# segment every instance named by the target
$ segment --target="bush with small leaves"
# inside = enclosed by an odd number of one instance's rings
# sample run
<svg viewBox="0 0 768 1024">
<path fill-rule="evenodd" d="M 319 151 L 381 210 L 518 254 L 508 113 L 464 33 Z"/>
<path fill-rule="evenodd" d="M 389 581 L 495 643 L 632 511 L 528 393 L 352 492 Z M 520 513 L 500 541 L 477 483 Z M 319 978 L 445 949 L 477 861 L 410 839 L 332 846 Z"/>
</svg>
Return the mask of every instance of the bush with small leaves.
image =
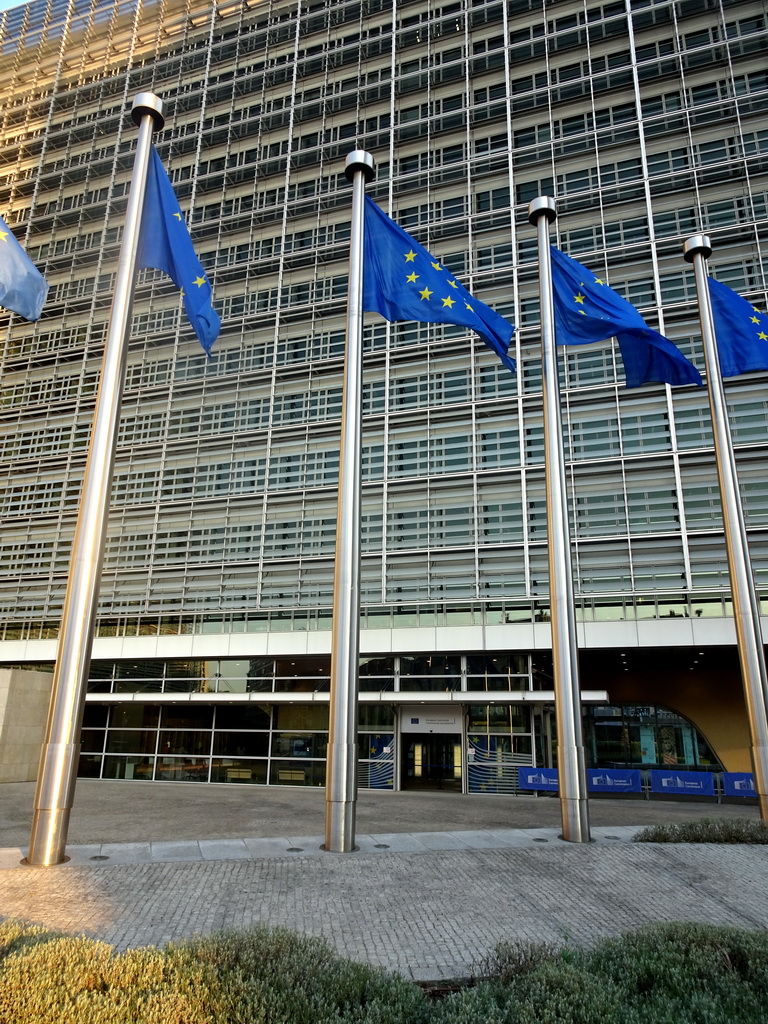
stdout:
<svg viewBox="0 0 768 1024">
<path fill-rule="evenodd" d="M 702 925 L 677 923 L 650 927 L 601 942 L 591 950 L 548 949 L 539 962 L 532 964 L 530 956 L 509 955 L 508 943 L 496 952 L 497 974 L 489 973 L 475 988 L 449 997 L 439 1008 L 434 1024 L 470 1024 L 477 1020 L 493 1024 L 721 1024 L 764 1024 L 768 990 L 768 934 Z M 518 975 L 511 968 L 516 959 L 522 967 Z"/>
<path fill-rule="evenodd" d="M 472 975 L 479 980 L 497 980 L 503 983 L 541 966 L 558 958 L 560 951 L 556 945 L 525 940 L 501 941 L 487 956 L 473 962 L 471 966 Z"/>
<path fill-rule="evenodd" d="M 82 937 L 47 936 L 39 930 L 13 935 L 13 926 L 4 926 L 9 942 L 8 950 L 0 965 L 0 1020 L 6 1024 L 137 1024 L 213 1024 L 214 1018 L 206 1007 L 210 986 L 215 983 L 215 977 L 184 950 L 136 949 L 119 955 L 107 944 Z"/>
<path fill-rule="evenodd" d="M 768 844 L 768 823 L 756 819 L 734 818 L 713 819 L 703 818 L 697 820 L 665 825 L 648 826 L 633 836 L 633 842 L 660 843 L 709 843 L 732 844 Z"/>
<path fill-rule="evenodd" d="M 322 939 L 298 935 L 287 930 L 258 926 L 244 931 L 222 933 L 190 943 L 184 947 L 195 959 L 211 968 L 220 980 L 214 1007 L 216 1020 L 234 1024 L 258 1024 L 261 1020 L 274 1024 L 320 1024 L 347 1021 L 363 1024 L 420 1024 L 428 1019 L 429 1003 L 421 989 L 401 977 L 377 968 L 348 960 L 340 956 Z"/>
</svg>

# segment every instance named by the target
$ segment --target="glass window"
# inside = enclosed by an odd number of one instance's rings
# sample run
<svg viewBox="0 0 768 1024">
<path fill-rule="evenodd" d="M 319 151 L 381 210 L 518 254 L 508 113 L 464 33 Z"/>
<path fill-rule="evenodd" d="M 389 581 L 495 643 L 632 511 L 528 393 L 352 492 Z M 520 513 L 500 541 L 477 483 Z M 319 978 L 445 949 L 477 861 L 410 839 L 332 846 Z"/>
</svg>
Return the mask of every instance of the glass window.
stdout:
<svg viewBox="0 0 768 1024">
<path fill-rule="evenodd" d="M 159 708 L 154 705 L 129 703 L 129 704 L 112 706 L 110 727 L 128 729 L 149 729 L 157 727 L 159 719 Z"/>
<path fill-rule="evenodd" d="M 216 708 L 216 728 L 224 730 L 231 729 L 269 729 L 271 718 L 270 710 L 268 706 L 250 704 L 244 704 L 221 705 Z"/>
<path fill-rule="evenodd" d="M 185 704 L 177 706 L 171 705 L 162 708 L 162 724 L 164 728 L 199 729 L 212 729 L 213 717 L 213 708 L 204 706 L 190 706 Z"/>
<path fill-rule="evenodd" d="M 327 731 L 329 726 L 329 711 L 328 706 L 291 704 L 292 705 L 279 705 L 274 708 L 275 728 L 283 730 L 305 730 L 309 731 L 320 730 Z"/>
<path fill-rule="evenodd" d="M 392 729 L 394 721 L 394 712 L 392 706 L 380 705 L 372 705 L 360 704 L 358 721 L 360 730 L 369 729 Z"/>
<path fill-rule="evenodd" d="M 283 733 L 274 733 L 272 737 L 272 756 L 277 757 L 290 757 L 325 758 L 327 753 L 328 738 L 327 733 L 301 733 L 285 732 Z"/>
<path fill-rule="evenodd" d="M 267 760 L 262 761 L 243 759 L 214 759 L 211 764 L 211 772 L 210 781 L 218 783 L 247 783 L 265 785 L 267 781 Z"/>
<path fill-rule="evenodd" d="M 214 734 L 213 749 L 213 754 L 241 757 L 261 756 L 266 757 L 269 751 L 269 734 L 265 732 L 221 732 Z"/>
<path fill-rule="evenodd" d="M 157 735 L 155 731 L 144 730 L 113 730 L 108 731 L 106 749 L 109 753 L 155 753 Z"/>
<path fill-rule="evenodd" d="M 211 733 L 207 731 L 178 730 L 172 731 L 164 730 L 160 732 L 159 753 L 171 753 L 205 755 L 210 754 L 211 744 Z"/>
<path fill-rule="evenodd" d="M 83 728 L 94 728 L 106 726 L 107 722 L 108 708 L 106 705 L 87 704 L 84 709 L 83 722 Z"/>
<path fill-rule="evenodd" d="M 272 762 L 270 768 L 270 784 L 274 785 L 305 786 L 325 786 L 326 767 L 324 761 L 282 761 L 278 760 Z"/>
<path fill-rule="evenodd" d="M 208 782 L 209 768 L 207 759 L 176 757 L 158 757 L 155 776 L 156 780 L 194 782 Z"/>
<path fill-rule="evenodd" d="M 104 762 L 102 777 L 108 779 L 124 779 L 146 781 L 151 781 L 154 769 L 154 757 L 128 757 L 106 756 Z"/>
</svg>

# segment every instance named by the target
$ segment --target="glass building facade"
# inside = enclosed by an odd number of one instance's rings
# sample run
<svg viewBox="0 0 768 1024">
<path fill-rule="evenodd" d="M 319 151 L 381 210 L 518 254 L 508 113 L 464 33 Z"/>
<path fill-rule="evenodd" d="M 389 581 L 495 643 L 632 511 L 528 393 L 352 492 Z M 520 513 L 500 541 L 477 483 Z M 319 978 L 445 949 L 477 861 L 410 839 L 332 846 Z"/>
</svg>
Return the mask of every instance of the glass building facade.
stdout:
<svg viewBox="0 0 768 1024">
<path fill-rule="evenodd" d="M 172 284 L 158 271 L 142 271 L 137 287 L 83 746 L 84 775 L 306 785 L 323 783 L 351 191 L 342 169 L 349 150 L 368 149 L 378 165 L 368 193 L 484 301 L 515 323 L 513 377 L 479 339 L 461 329 L 365 317 L 362 548 L 361 782 L 392 787 L 431 778 L 473 792 L 472 771 L 486 759 L 507 765 L 551 762 L 551 676 L 537 261 L 527 204 L 540 193 L 557 197 L 556 244 L 604 277 L 703 370 L 693 275 L 681 258 L 684 238 L 703 230 L 713 239 L 712 274 L 765 308 L 768 229 L 768 6 L 764 0 L 456 0 L 225 0 L 221 2 L 36 0 L 0 14 L 0 211 L 52 286 L 42 320 L 32 325 L 4 314 L 0 322 L 0 663 L 40 667 L 53 661 L 137 133 L 128 112 L 136 92 L 151 90 L 163 97 L 167 121 L 156 139 L 213 290 L 223 329 L 210 360 L 200 351 Z M 646 738 L 676 728 L 676 764 L 695 766 L 734 756 L 694 711 L 720 694 L 717 674 L 701 672 L 709 649 L 730 652 L 729 673 L 737 672 L 724 538 L 705 388 L 625 387 L 619 351 L 611 343 L 559 350 L 580 648 L 607 654 L 583 680 L 593 762 L 645 764 Z M 756 580 L 768 603 L 768 397 L 765 373 L 730 380 L 727 392 Z M 668 703 L 629 685 L 607 652 L 657 652 L 661 667 L 669 647 L 702 651 L 702 661 L 670 671 Z M 418 707 L 446 712 L 436 731 L 407 732 Z"/>
</svg>

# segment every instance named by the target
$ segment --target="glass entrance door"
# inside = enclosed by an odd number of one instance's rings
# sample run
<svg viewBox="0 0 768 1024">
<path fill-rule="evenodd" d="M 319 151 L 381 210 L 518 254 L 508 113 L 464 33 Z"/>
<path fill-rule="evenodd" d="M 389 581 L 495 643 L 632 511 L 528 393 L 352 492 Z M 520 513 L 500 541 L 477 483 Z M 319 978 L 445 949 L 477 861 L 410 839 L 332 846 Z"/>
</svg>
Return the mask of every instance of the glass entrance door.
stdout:
<svg viewBox="0 0 768 1024">
<path fill-rule="evenodd" d="M 462 787 L 462 768 L 460 735 L 425 734 L 402 735 L 403 758 L 401 782 L 403 788 L 445 789 L 459 792 Z"/>
</svg>

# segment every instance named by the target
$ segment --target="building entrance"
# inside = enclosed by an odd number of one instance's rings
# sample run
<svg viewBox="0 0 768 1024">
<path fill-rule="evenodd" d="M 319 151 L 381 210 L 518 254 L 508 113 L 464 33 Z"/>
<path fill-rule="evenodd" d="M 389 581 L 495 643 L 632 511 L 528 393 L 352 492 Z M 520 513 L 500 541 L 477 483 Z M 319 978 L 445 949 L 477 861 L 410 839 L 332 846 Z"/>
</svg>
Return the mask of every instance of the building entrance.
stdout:
<svg viewBox="0 0 768 1024">
<path fill-rule="evenodd" d="M 403 758 L 401 776 L 401 789 L 443 789 L 451 791 L 462 791 L 462 757 L 460 736 L 435 734 L 403 734 L 402 741 Z"/>
</svg>

